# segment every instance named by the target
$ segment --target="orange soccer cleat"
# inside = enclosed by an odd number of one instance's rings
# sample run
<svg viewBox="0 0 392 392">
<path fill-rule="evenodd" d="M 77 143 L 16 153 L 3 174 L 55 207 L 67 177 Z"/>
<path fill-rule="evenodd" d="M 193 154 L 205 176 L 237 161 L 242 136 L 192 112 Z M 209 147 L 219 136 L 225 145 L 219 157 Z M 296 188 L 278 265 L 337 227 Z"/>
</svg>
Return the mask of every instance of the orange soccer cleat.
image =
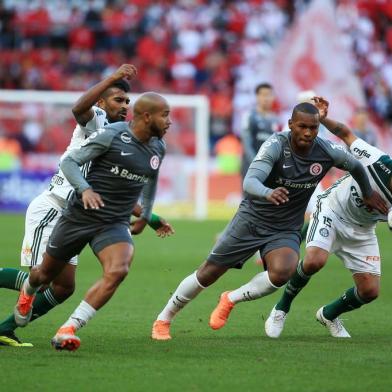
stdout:
<svg viewBox="0 0 392 392">
<path fill-rule="evenodd" d="M 152 339 L 157 340 L 169 340 L 171 339 L 170 330 L 170 321 L 158 320 L 156 320 L 153 325 L 152 332 L 152 336 L 151 334 Z"/>
<path fill-rule="evenodd" d="M 20 327 L 25 327 L 29 322 L 31 318 L 32 314 L 33 302 L 35 298 L 35 295 L 28 295 L 22 288 L 19 295 L 17 303 L 14 309 L 14 313 L 15 323 Z"/>
<path fill-rule="evenodd" d="M 216 330 L 224 327 L 231 312 L 235 304 L 229 300 L 228 295 L 231 292 L 227 291 L 221 294 L 219 302 L 217 306 L 211 314 L 209 324 L 212 329 Z"/>
<path fill-rule="evenodd" d="M 65 327 L 61 327 L 51 341 L 52 346 L 57 350 L 63 350 L 74 351 L 78 349 L 81 343 L 80 338 L 75 335 L 75 327 L 71 326 L 67 326 Z"/>
</svg>

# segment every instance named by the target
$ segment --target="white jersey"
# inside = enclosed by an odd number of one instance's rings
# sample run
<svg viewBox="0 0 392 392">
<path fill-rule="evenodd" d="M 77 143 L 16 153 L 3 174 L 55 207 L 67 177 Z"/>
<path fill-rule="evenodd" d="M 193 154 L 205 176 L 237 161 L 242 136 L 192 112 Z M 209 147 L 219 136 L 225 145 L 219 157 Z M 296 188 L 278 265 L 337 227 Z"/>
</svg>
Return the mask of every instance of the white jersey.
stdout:
<svg viewBox="0 0 392 392">
<path fill-rule="evenodd" d="M 108 124 L 107 116 L 105 111 L 97 106 L 93 106 L 92 109 L 94 113 L 93 118 L 84 126 L 77 124 L 74 130 L 70 143 L 60 159 L 62 160 L 71 150 L 79 149 L 83 141 L 92 133 Z M 49 192 L 64 200 L 68 200 L 73 193 L 74 189 L 68 181 L 60 169 L 52 178 L 49 188 Z M 86 175 L 88 168 L 88 164 L 81 166 L 81 171 Z"/>
<path fill-rule="evenodd" d="M 338 180 L 319 197 L 323 202 L 327 202 L 332 211 L 338 216 L 349 223 L 367 227 L 371 226 L 375 226 L 378 221 L 387 221 L 387 215 L 384 215 L 375 210 L 369 211 L 364 204 L 361 189 L 351 175 L 347 175 Z M 351 153 L 362 163 L 366 170 L 371 185 L 373 189 L 383 196 L 387 203 L 388 209 L 392 207 L 392 194 L 389 188 L 392 177 L 392 160 L 386 153 L 358 138 L 354 142 L 350 147 Z"/>
</svg>

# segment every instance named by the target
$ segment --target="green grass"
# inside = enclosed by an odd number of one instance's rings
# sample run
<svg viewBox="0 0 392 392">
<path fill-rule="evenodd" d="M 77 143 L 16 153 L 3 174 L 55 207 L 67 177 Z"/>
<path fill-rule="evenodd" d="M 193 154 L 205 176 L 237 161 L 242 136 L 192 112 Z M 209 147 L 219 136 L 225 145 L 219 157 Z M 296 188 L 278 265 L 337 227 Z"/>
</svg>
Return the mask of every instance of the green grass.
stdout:
<svg viewBox="0 0 392 392">
<path fill-rule="evenodd" d="M 391 235 L 385 225 L 380 226 L 379 236 L 383 259 L 383 274 L 381 295 L 377 301 L 357 311 L 344 315 L 345 323 L 353 338 L 348 340 L 337 340 L 328 336 L 327 331 L 315 322 L 315 312 L 321 305 L 331 301 L 352 285 L 351 275 L 336 258 L 332 258 L 324 270 L 313 279 L 294 304 L 282 337 L 275 341 L 264 336 L 264 320 L 280 294 L 276 293 L 258 301 L 240 304 L 236 307 L 227 326 L 219 331 L 211 331 L 206 323 L 219 295 L 223 290 L 235 288 L 249 280 L 259 269 L 252 260 L 248 262 L 242 271 L 232 270 L 213 286 L 204 292 L 177 317 L 172 328 L 173 339 L 168 342 L 155 342 L 150 339 L 150 329 L 154 319 L 180 281 L 203 261 L 213 244 L 215 235 L 225 226 L 223 221 L 192 222 L 187 221 L 175 221 L 176 236 L 166 239 L 156 238 L 150 229 L 136 239 L 136 254 L 130 274 L 115 296 L 80 333 L 83 345 L 76 353 L 54 352 L 49 343 L 51 337 L 82 299 L 85 291 L 100 275 L 100 266 L 88 249 L 82 254 L 77 276 L 77 290 L 72 298 L 26 328 L 18 331 L 19 337 L 36 345 L 33 349 L 0 347 L 0 390 L 6 391 L 240 391 L 392 391 L 391 297 L 392 292 Z M 19 266 L 19 253 L 23 230 L 23 217 L 16 215 L 1 215 L 0 266 Z M 12 308 L 17 296 L 16 292 L 0 289 L 0 317 L 7 315 Z"/>
</svg>

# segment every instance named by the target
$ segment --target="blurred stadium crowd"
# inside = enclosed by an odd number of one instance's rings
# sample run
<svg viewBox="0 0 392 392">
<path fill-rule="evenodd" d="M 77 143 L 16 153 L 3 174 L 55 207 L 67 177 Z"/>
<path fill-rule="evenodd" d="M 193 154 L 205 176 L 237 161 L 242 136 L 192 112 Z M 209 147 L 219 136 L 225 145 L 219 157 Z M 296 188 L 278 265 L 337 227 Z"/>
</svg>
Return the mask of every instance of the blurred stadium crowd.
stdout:
<svg viewBox="0 0 392 392">
<path fill-rule="evenodd" d="M 153 90 L 165 93 L 192 94 L 206 94 L 211 102 L 211 119 L 210 128 L 212 145 L 220 138 L 229 132 L 240 133 L 232 127 L 233 103 L 235 99 L 235 84 L 238 70 L 246 60 L 243 50 L 250 44 L 273 48 L 279 41 L 298 15 L 307 7 L 310 1 L 302 0 L 210 0 L 179 0 L 175 1 L 153 0 L 47 0 L 0 0 L 0 89 L 72 90 L 84 91 L 123 63 L 132 63 L 138 67 L 139 73 L 131 88 L 133 92 Z M 387 0 L 336 0 L 338 21 L 346 45 L 352 49 L 355 70 L 362 82 L 370 115 L 380 127 L 392 127 L 392 2 Z M 45 127 L 39 113 L 31 109 L 21 118 L 0 117 L 0 137 L 18 139 L 23 151 L 48 152 L 62 152 L 67 144 L 72 124 L 53 123 Z M 185 153 L 193 151 L 184 140 Z M 276 110 L 282 109 L 277 99 Z"/>
</svg>

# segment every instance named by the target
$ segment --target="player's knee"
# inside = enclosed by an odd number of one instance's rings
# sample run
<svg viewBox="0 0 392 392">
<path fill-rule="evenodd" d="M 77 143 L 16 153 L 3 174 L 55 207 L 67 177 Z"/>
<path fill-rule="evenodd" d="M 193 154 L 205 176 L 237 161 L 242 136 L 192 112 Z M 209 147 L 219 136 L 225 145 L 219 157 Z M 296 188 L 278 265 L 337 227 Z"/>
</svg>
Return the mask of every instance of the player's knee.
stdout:
<svg viewBox="0 0 392 392">
<path fill-rule="evenodd" d="M 117 286 L 125 279 L 128 274 L 129 269 L 129 265 L 125 264 L 122 265 L 115 268 L 113 268 L 106 272 L 105 273 L 104 277 L 107 282 L 112 285 Z"/>
<path fill-rule="evenodd" d="M 268 275 L 270 280 L 272 284 L 278 287 L 282 286 L 287 283 L 294 273 L 297 267 L 296 262 L 292 262 L 288 263 L 270 263 L 268 267 Z"/>
</svg>

